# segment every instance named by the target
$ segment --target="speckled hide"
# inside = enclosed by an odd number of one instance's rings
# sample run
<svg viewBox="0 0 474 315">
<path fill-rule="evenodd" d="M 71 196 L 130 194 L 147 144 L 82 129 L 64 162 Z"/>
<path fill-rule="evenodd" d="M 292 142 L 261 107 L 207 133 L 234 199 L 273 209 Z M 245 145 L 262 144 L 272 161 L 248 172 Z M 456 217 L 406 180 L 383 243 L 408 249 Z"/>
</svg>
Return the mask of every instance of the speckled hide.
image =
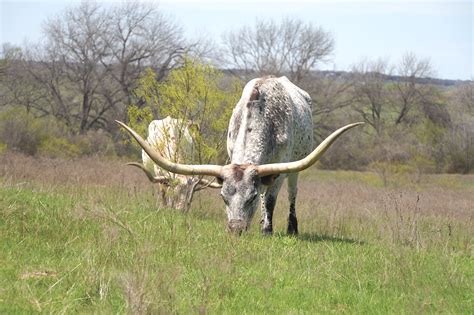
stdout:
<svg viewBox="0 0 474 315">
<path fill-rule="evenodd" d="M 221 193 L 226 204 L 226 208 L 230 230 L 240 232 L 248 227 L 258 205 L 258 201 L 255 195 L 260 192 L 261 218 L 262 233 L 269 234 L 273 231 L 272 223 L 273 213 L 279 191 L 284 178 L 288 177 L 288 185 L 290 208 L 290 212 L 288 220 L 288 234 L 298 234 L 295 205 L 296 199 L 298 173 L 274 175 L 260 178 L 252 166 L 265 164 L 296 161 L 305 157 L 312 151 L 313 141 L 313 132 L 311 99 L 307 93 L 292 83 L 285 77 L 266 77 L 252 80 L 246 84 L 241 97 L 233 112 L 229 125 L 227 144 L 227 148 L 232 167 L 225 169 L 223 179 L 224 184 Z"/>
<path fill-rule="evenodd" d="M 227 142 L 227 149 L 232 164 L 262 164 L 293 161 L 303 158 L 311 152 L 313 144 L 313 132 L 311 99 L 307 93 L 292 83 L 285 77 L 269 77 L 265 78 L 254 79 L 247 83 L 243 91 L 242 96 L 235 108 L 230 121 Z"/>
</svg>

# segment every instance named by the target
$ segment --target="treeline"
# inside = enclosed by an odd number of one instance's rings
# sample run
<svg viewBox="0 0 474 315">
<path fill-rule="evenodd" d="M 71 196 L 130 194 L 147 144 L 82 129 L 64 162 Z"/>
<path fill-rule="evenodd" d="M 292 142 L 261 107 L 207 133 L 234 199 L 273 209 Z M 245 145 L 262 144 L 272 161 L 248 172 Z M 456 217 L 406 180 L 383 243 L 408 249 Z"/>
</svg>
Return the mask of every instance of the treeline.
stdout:
<svg viewBox="0 0 474 315">
<path fill-rule="evenodd" d="M 104 7 L 99 4 L 85 2 L 43 22 L 43 40 L 18 47 L 4 44 L 0 64 L 0 150 L 17 150 L 25 153 L 72 157 L 87 154 L 129 154 L 132 150 L 114 123 L 115 119 L 128 121 L 131 108 L 142 110 L 148 107 L 148 100 L 137 92 L 152 88 L 142 85 L 151 80 L 141 80 L 153 70 L 154 82 L 166 82 L 173 71 L 181 69 L 187 60 L 224 70 L 224 75 L 215 70 L 220 82 L 219 87 L 224 93 L 234 94 L 236 77 L 242 85 L 253 76 L 284 75 L 311 94 L 313 101 L 314 132 L 318 141 L 336 128 L 349 122 L 362 121 L 367 123 L 365 128 L 347 135 L 325 155 L 319 166 L 327 168 L 370 169 L 381 173 L 406 172 L 421 174 L 432 172 L 472 172 L 474 167 L 474 108 L 473 81 L 467 81 L 446 88 L 433 79 L 435 71 L 428 59 L 408 53 L 395 63 L 384 60 L 363 60 L 353 66 L 349 75 L 339 76 L 315 70 L 331 59 L 335 45 L 334 36 L 322 27 L 295 19 L 277 21 L 259 20 L 254 24 L 223 33 L 221 46 L 204 39 L 187 39 L 178 23 L 163 15 L 154 3 L 132 2 Z M 162 92 L 158 83 L 152 115 L 157 118 L 167 110 L 160 110 Z M 166 90 L 167 103 L 173 100 L 172 91 Z"/>
</svg>

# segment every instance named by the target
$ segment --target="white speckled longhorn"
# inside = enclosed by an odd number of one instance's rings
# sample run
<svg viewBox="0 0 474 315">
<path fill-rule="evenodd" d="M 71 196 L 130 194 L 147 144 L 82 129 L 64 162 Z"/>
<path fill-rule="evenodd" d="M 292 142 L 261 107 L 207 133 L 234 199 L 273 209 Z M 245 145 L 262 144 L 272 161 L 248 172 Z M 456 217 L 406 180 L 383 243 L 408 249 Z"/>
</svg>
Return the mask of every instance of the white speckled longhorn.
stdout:
<svg viewBox="0 0 474 315">
<path fill-rule="evenodd" d="M 313 143 L 313 132 L 311 100 L 308 94 L 285 78 L 266 77 L 251 80 L 245 86 L 240 100 L 234 109 L 228 128 L 227 148 L 231 163 L 225 166 L 213 165 L 186 165 L 169 161 L 152 148 L 133 130 L 121 122 L 116 121 L 131 134 L 157 165 L 171 172 L 186 175 L 202 175 L 215 176 L 222 184 L 221 194 L 226 206 L 228 221 L 228 230 L 239 233 L 248 228 L 258 205 L 258 197 L 260 193 L 262 216 L 262 232 L 272 233 L 272 217 L 278 193 L 285 177 L 288 176 L 288 187 L 290 206 L 290 212 L 288 222 L 288 234 L 298 234 L 297 221 L 295 207 L 298 173 L 314 164 L 338 137 L 348 130 L 363 123 L 355 123 L 344 126 L 331 134 L 315 149 L 311 151 Z"/>
</svg>

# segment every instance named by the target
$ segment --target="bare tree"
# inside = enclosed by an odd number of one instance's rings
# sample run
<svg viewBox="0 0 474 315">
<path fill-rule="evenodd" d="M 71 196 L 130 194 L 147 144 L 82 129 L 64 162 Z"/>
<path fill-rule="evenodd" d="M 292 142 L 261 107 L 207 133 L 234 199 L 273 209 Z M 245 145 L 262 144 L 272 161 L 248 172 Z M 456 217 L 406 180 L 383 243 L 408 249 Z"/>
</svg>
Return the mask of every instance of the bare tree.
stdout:
<svg viewBox="0 0 474 315">
<path fill-rule="evenodd" d="M 32 58 L 33 47 L 28 48 L 26 51 L 18 47 L 8 45 L 4 45 L 3 52 L 5 59 L 5 66 L 1 83 L 2 96 L 0 101 L 3 105 L 7 105 L 23 107 L 27 113 L 37 117 L 51 115 L 53 106 L 50 106 L 50 95 L 44 87 L 44 82 L 36 78 L 42 78 L 40 74 L 43 71 L 41 62 Z M 52 84 L 55 80 L 47 82 Z"/>
<path fill-rule="evenodd" d="M 44 96 L 43 102 L 34 104 L 33 108 L 43 116 L 51 115 L 63 123 L 72 132 L 74 128 L 74 117 L 75 110 L 74 101 L 75 93 L 67 93 L 70 87 L 67 80 L 65 70 L 58 47 L 49 44 L 43 45 L 37 45 L 28 45 L 24 52 L 24 55 L 14 76 L 20 79 L 18 83 L 20 87 L 25 84 L 36 87 L 39 93 Z"/>
<path fill-rule="evenodd" d="M 472 117 L 474 117 L 474 82 L 471 78 L 471 80 L 459 85 L 455 91 L 455 100 L 458 105 L 462 108 L 464 107 L 465 108 L 465 112 L 467 113 Z"/>
<path fill-rule="evenodd" d="M 272 74 L 277 75 L 288 74 L 291 80 L 298 83 L 313 69 L 320 63 L 326 62 L 334 49 L 334 40 L 331 34 L 319 26 L 304 23 L 300 20 L 292 19 L 285 19 L 278 23 L 272 20 L 257 20 L 254 26 L 245 26 L 238 30 L 226 33 L 223 37 L 226 53 L 233 67 L 245 70 L 246 74 L 256 71 L 258 75 L 265 75 Z"/>
<path fill-rule="evenodd" d="M 2 45 L 2 49 L 0 53 L 0 78 L 2 82 L 5 78 L 5 77 L 7 70 L 9 60 L 12 59 L 11 55 L 16 49 L 12 47 L 9 43 L 3 43 Z"/>
<path fill-rule="evenodd" d="M 100 61 L 107 53 L 107 45 L 102 36 L 107 30 L 108 22 L 106 17 L 98 5 L 90 2 L 83 2 L 80 6 L 75 9 L 70 9 L 64 12 L 63 16 L 49 20 L 44 26 L 44 30 L 49 41 L 47 49 L 58 51 L 58 60 L 64 68 L 64 72 L 72 87 L 80 98 L 80 111 L 77 113 L 79 121 L 79 132 L 83 133 L 92 127 L 98 120 L 92 117 L 99 115 L 103 111 L 102 104 L 98 98 L 98 90 L 102 81 L 105 77 L 106 73 L 100 65 Z"/>
<path fill-rule="evenodd" d="M 14 73 L 18 88 L 27 78 L 37 86 L 41 88 L 48 99 L 36 108 L 46 115 L 52 115 L 60 119 L 73 130 L 83 133 L 92 128 L 110 129 L 109 122 L 114 118 L 125 118 L 126 109 L 134 101 L 132 95 L 138 80 L 147 66 L 152 66 L 157 72 L 160 80 L 181 61 L 181 57 L 193 47 L 183 39 L 183 31 L 174 23 L 160 14 L 154 4 L 141 2 L 129 2 L 108 8 L 92 2 L 83 2 L 79 6 L 66 9 L 63 13 L 47 21 L 44 25 L 45 40 L 37 45 L 28 45 L 22 58 L 22 71 Z"/>
<path fill-rule="evenodd" d="M 360 114 L 364 121 L 374 128 L 377 134 L 381 134 L 383 128 L 384 122 L 383 112 L 388 110 L 391 100 L 390 94 L 386 88 L 386 78 L 391 72 L 387 61 L 380 59 L 374 62 L 368 61 L 363 61 L 353 67 L 354 94 L 355 98 L 354 108 L 356 112 Z"/>
<path fill-rule="evenodd" d="M 132 1 L 112 9 L 108 14 L 108 30 L 102 36 L 107 45 L 108 53 L 101 58 L 101 62 L 108 72 L 112 80 L 116 82 L 121 91 L 117 91 L 109 88 L 102 90 L 106 99 L 112 107 L 122 101 L 126 107 L 132 104 L 132 92 L 136 87 L 138 78 L 142 76 L 145 66 L 153 66 L 157 71 L 157 79 L 162 80 L 169 70 L 176 66 L 178 58 L 187 51 L 187 44 L 184 39 L 182 29 L 170 20 L 164 17 L 153 3 L 143 3 Z"/>
<path fill-rule="evenodd" d="M 445 153 L 449 158 L 449 163 L 448 170 L 454 172 L 459 172 L 468 173 L 474 171 L 474 81 L 467 81 L 457 86 L 450 91 L 449 104 L 449 113 L 453 118 L 453 122 L 445 136 L 444 143 Z"/>
<path fill-rule="evenodd" d="M 331 118 L 336 111 L 343 109 L 352 105 L 355 99 L 354 92 L 352 94 L 353 82 L 336 74 L 328 72 L 319 72 L 321 73 L 311 74 L 300 83 L 300 86 L 310 94 L 312 99 L 312 114 L 315 128 L 314 129 L 314 133 L 315 139 L 321 139 L 326 133 L 330 133 L 333 128 L 334 130 L 334 122 Z"/>
<path fill-rule="evenodd" d="M 394 124 L 399 124 L 405 120 L 408 114 L 413 107 L 420 104 L 422 100 L 428 98 L 431 94 L 429 86 L 425 84 L 424 86 L 418 83 L 421 78 L 427 78 L 433 74 L 432 67 L 429 59 L 419 59 L 414 53 L 405 53 L 403 56 L 397 68 L 397 74 L 399 77 L 395 84 L 396 89 L 395 92 L 395 104 L 398 108 L 397 117 Z"/>
</svg>

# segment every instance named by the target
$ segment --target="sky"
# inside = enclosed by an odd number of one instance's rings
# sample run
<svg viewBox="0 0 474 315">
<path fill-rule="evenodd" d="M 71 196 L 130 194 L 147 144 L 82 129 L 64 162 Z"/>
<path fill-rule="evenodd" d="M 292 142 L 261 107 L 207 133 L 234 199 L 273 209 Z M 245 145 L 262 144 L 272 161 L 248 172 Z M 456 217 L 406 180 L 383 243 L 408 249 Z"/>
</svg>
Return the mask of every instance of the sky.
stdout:
<svg viewBox="0 0 474 315">
<path fill-rule="evenodd" d="M 320 69 L 339 70 L 350 70 L 351 66 L 365 59 L 383 58 L 392 63 L 397 63 L 405 52 L 412 52 L 421 58 L 429 58 L 435 70 L 435 77 L 447 79 L 456 79 L 465 80 L 474 79 L 474 53 L 473 49 L 474 37 L 474 6 L 472 0 L 449 1 L 445 0 L 410 1 L 406 0 L 391 1 L 307 0 L 257 0 L 229 1 L 207 0 L 164 0 L 155 2 L 163 13 L 182 26 L 189 38 L 200 36 L 208 37 L 219 43 L 224 32 L 234 30 L 246 25 L 253 25 L 257 19 L 273 19 L 277 21 L 283 18 L 295 18 L 321 26 L 332 34 L 335 40 L 335 50 L 329 63 L 320 66 Z M 77 5 L 80 1 L 38 0 L 0 0 L 0 43 L 6 42 L 17 45 L 41 40 L 43 22 L 49 17 L 53 17 L 68 7 Z M 105 1 L 105 5 L 113 5 L 114 1 Z"/>
</svg>

